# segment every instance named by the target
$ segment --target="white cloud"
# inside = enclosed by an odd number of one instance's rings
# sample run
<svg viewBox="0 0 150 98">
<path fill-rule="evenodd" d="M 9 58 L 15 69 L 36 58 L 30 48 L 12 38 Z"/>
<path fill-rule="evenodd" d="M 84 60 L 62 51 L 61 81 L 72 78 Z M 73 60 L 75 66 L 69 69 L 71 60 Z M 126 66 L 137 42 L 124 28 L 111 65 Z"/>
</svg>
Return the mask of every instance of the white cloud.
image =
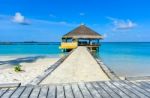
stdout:
<svg viewBox="0 0 150 98">
<path fill-rule="evenodd" d="M 24 22 L 24 16 L 21 15 L 21 13 L 17 12 L 14 17 L 14 22 L 16 22 L 20 23 Z"/>
<path fill-rule="evenodd" d="M 62 21 L 58 22 L 58 24 L 66 25 L 68 23 L 65 21 Z"/>
<path fill-rule="evenodd" d="M 129 19 L 125 20 L 121 19 L 117 19 L 110 17 L 108 17 L 106 18 L 112 21 L 114 26 L 115 26 L 114 29 L 115 30 L 123 30 L 132 29 L 138 25 Z"/>
<path fill-rule="evenodd" d="M 40 23 L 44 24 L 55 25 L 66 26 L 73 27 L 78 25 L 80 24 L 74 23 L 70 23 L 66 21 L 54 21 L 42 20 L 36 19 L 32 19 L 33 25 L 35 23 L 40 24 Z"/>
<path fill-rule="evenodd" d="M 21 13 L 17 12 L 16 12 L 15 16 L 13 18 L 13 22 L 25 25 L 28 25 L 29 23 Z"/>
<path fill-rule="evenodd" d="M 52 14 L 48 15 L 53 18 L 56 18 L 56 16 Z"/>
<path fill-rule="evenodd" d="M 40 24 L 51 25 L 66 26 L 70 27 L 74 27 L 79 25 L 79 23 L 74 22 L 60 21 L 55 21 L 43 20 L 32 18 L 28 19 L 30 20 L 29 22 L 21 13 L 17 13 L 13 16 L 3 15 L 0 14 L 0 21 L 9 22 L 13 22 L 24 25 L 29 25 L 30 23 L 31 20 L 32 21 L 32 25 Z"/>
<path fill-rule="evenodd" d="M 109 36 L 105 33 L 104 35 L 103 33 L 103 37 L 106 38 Z"/>
<path fill-rule="evenodd" d="M 83 16 L 85 15 L 85 13 L 81 13 L 78 15 Z"/>
</svg>

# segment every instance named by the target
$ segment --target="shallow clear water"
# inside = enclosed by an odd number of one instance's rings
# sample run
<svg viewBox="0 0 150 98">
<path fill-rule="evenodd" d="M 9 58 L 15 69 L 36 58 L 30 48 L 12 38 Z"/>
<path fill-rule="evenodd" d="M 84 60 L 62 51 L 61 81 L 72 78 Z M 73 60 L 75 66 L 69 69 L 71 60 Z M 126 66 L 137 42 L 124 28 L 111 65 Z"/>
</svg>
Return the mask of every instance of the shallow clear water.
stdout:
<svg viewBox="0 0 150 98">
<path fill-rule="evenodd" d="M 99 54 L 104 63 L 109 67 L 116 73 L 120 76 L 150 76 L 150 43 L 102 43 Z"/>
<path fill-rule="evenodd" d="M 14 43 L 11 45 L 0 45 L 0 55 L 57 55 L 61 54 L 61 50 L 57 47 L 59 47 L 59 43 Z"/>
<path fill-rule="evenodd" d="M 141 76 L 150 75 L 150 43 L 102 43 L 100 49 L 100 53 L 99 51 L 98 55 L 108 67 L 110 67 L 114 72 L 120 76 Z M 63 55 L 64 55 L 58 47 L 59 47 L 59 43 L 35 43 L 37 44 L 29 43 L 31 44 L 26 43 L 22 44 L 23 43 L 15 43 L 11 45 L 0 45 L 0 55 L 1 57 L 6 56 L 12 56 L 18 55 L 22 56 L 23 55 L 31 56 L 35 55 L 42 56 L 44 55 L 54 57 L 60 57 Z"/>
</svg>

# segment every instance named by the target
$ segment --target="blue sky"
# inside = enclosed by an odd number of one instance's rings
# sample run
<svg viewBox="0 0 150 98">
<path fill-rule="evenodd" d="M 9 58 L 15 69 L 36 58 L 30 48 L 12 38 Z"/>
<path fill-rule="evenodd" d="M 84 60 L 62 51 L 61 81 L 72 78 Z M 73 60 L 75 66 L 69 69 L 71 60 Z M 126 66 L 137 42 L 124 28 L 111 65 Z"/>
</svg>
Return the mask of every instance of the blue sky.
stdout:
<svg viewBox="0 0 150 98">
<path fill-rule="evenodd" d="M 146 0 L 0 0 L 0 41 L 32 41 L 53 42 L 60 41 L 62 35 L 63 35 L 78 26 L 82 23 L 86 24 L 89 27 L 93 29 L 105 37 L 103 41 L 108 42 L 136 42 L 134 41 L 143 42 L 149 42 L 150 40 L 150 1 Z"/>
</svg>

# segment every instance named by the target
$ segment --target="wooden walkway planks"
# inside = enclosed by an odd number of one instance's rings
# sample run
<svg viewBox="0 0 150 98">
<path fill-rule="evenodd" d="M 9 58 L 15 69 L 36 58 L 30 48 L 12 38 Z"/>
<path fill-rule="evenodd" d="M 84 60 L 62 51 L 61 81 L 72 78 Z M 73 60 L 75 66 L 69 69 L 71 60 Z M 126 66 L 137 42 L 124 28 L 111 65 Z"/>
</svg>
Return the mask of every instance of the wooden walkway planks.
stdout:
<svg viewBox="0 0 150 98">
<path fill-rule="evenodd" d="M 8 89 L 9 88 L 0 88 L 0 96 L 2 96 Z"/>
<path fill-rule="evenodd" d="M 141 93 L 148 97 L 150 97 L 150 93 L 147 91 L 145 90 L 147 89 L 144 89 L 136 84 L 132 83 L 133 82 L 124 81 L 124 82 L 132 87 Z"/>
<path fill-rule="evenodd" d="M 109 86 L 109 88 L 113 90 L 114 92 L 120 96 L 124 96 L 124 98 L 130 98 L 128 95 L 118 88 L 114 85 L 113 86 L 111 82 L 105 82 L 105 84 Z"/>
<path fill-rule="evenodd" d="M 56 93 L 56 87 L 54 86 L 50 86 L 48 92 L 47 98 L 55 98 L 56 95 L 55 91 Z"/>
<path fill-rule="evenodd" d="M 65 98 L 65 93 L 63 87 L 64 86 L 57 86 L 57 91 L 56 98 Z"/>
<path fill-rule="evenodd" d="M 122 85 L 118 82 L 112 81 L 111 82 L 111 83 L 122 91 L 129 96 L 131 97 L 129 98 L 139 98 L 139 96 L 138 96 L 131 91 L 127 89 Z"/>
<path fill-rule="evenodd" d="M 150 85 L 145 82 L 140 82 L 136 83 L 139 87 L 146 89 L 144 90 L 150 91 Z"/>
<path fill-rule="evenodd" d="M 133 81 L 134 82 L 124 81 L 102 81 L 104 82 L 99 81 L 99 82 L 76 83 L 68 84 L 51 85 L 47 85 L 25 86 L 21 86 L 17 88 L 0 88 L 0 98 L 150 98 L 150 82 L 146 81 L 141 82 L 137 82 Z M 5 91 L 2 91 L 3 90 Z"/>
<path fill-rule="evenodd" d="M 0 98 L 10 98 L 10 97 L 16 89 L 16 88 L 11 89 L 11 87 L 8 91 L 7 89 L 7 92 L 3 94 Z"/>
<path fill-rule="evenodd" d="M 74 94 L 74 98 L 83 98 L 83 96 L 78 86 L 79 85 L 73 84 L 72 85 L 72 89 Z"/>
<path fill-rule="evenodd" d="M 128 83 L 125 83 L 124 81 L 120 81 L 122 82 L 118 82 L 125 87 L 125 88 L 129 90 L 133 93 L 140 97 L 144 98 L 148 98 L 148 97 L 144 95 L 144 94 L 140 92 L 135 88 Z"/>
<path fill-rule="evenodd" d="M 92 83 L 87 83 L 85 84 L 87 88 L 91 94 L 94 98 L 102 98 L 102 97 L 98 92 L 91 84 Z"/>
<path fill-rule="evenodd" d="M 31 87 L 26 87 L 24 91 L 21 95 L 20 98 L 28 98 L 30 95 L 33 89 L 33 87 L 29 86 Z"/>
<path fill-rule="evenodd" d="M 46 86 L 42 87 L 39 95 L 39 98 L 47 98 L 48 92 L 48 88 L 49 87 Z"/>
<path fill-rule="evenodd" d="M 82 94 L 84 98 L 92 98 L 92 97 L 90 93 L 87 88 L 86 88 L 84 83 L 79 83 L 78 86 L 79 84 L 79 89 L 80 89 Z"/>
<path fill-rule="evenodd" d="M 108 94 L 112 96 L 111 97 L 117 98 L 121 98 L 118 93 L 115 93 L 114 90 L 111 89 L 107 86 L 109 85 L 107 85 L 103 82 L 100 83 L 99 81 L 98 84 L 106 91 L 108 92 L 106 93 L 110 93 Z"/>
<path fill-rule="evenodd" d="M 98 92 L 102 97 L 103 98 L 112 98 L 108 92 L 106 90 L 99 86 L 100 85 L 96 82 L 90 84 L 94 85 L 93 86 Z"/>
<path fill-rule="evenodd" d="M 17 87 L 21 85 L 21 83 L 6 83 L 4 84 L 0 84 L 0 88 L 6 88 Z"/>
<path fill-rule="evenodd" d="M 74 98 L 73 92 L 71 86 L 69 85 L 65 85 L 64 88 L 65 94 L 65 98 Z"/>
<path fill-rule="evenodd" d="M 38 98 L 38 97 L 40 93 L 41 88 L 39 87 L 34 87 L 33 90 L 30 95 L 29 98 Z"/>
</svg>

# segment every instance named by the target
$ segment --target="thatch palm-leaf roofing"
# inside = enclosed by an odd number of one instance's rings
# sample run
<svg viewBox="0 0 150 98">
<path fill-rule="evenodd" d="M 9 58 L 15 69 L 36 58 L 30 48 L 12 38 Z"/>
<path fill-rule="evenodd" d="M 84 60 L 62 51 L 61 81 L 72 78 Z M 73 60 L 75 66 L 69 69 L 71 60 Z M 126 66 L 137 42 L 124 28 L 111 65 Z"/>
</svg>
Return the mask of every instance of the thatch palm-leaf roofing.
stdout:
<svg viewBox="0 0 150 98">
<path fill-rule="evenodd" d="M 87 39 L 85 38 L 89 39 L 87 38 L 92 39 L 102 39 L 103 38 L 102 35 L 101 35 L 98 33 L 94 31 L 88 27 L 84 25 L 80 25 L 80 26 L 71 31 L 63 36 L 62 38 L 82 38 L 80 39 L 84 38 Z"/>
</svg>

